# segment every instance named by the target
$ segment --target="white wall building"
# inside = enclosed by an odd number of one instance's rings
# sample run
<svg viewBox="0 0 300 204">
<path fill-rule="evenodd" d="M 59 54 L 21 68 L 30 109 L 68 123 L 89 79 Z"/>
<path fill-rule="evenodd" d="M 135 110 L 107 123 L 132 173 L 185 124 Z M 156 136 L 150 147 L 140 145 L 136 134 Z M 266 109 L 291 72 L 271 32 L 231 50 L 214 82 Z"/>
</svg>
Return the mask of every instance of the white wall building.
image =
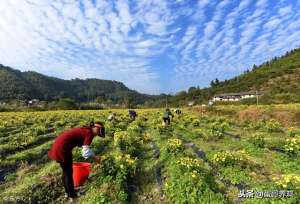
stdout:
<svg viewBox="0 0 300 204">
<path fill-rule="evenodd" d="M 189 101 L 188 104 L 188 106 L 193 106 L 195 103 L 195 101 Z"/>
<path fill-rule="evenodd" d="M 256 96 L 260 96 L 263 94 L 260 92 L 242 92 L 240 93 L 228 93 L 216 95 L 213 97 L 212 101 L 216 102 L 217 101 L 239 101 L 244 99 L 253 98 L 258 97 Z"/>
<path fill-rule="evenodd" d="M 31 99 L 33 100 L 29 100 L 28 103 L 29 106 L 35 106 L 39 105 L 40 101 L 39 99 Z"/>
</svg>

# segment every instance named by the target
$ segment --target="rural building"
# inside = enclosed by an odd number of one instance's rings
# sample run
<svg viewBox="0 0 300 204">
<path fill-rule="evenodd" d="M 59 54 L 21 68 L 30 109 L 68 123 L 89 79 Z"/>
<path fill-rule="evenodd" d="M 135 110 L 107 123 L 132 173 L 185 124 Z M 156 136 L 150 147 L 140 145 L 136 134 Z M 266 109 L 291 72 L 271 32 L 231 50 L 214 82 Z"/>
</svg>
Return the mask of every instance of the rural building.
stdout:
<svg viewBox="0 0 300 204">
<path fill-rule="evenodd" d="M 193 106 L 195 103 L 195 101 L 189 101 L 188 104 L 188 106 Z"/>
<path fill-rule="evenodd" d="M 257 92 L 253 91 L 254 92 L 248 92 L 232 93 L 227 93 L 216 95 L 214 96 L 212 100 L 213 102 L 220 101 L 239 101 L 244 99 L 253 98 L 258 97 L 256 96 L 261 96 L 262 94 L 261 92 Z"/>
<path fill-rule="evenodd" d="M 28 103 L 29 106 L 35 106 L 39 105 L 40 101 L 39 99 L 31 99 L 33 100 L 29 100 Z"/>
</svg>

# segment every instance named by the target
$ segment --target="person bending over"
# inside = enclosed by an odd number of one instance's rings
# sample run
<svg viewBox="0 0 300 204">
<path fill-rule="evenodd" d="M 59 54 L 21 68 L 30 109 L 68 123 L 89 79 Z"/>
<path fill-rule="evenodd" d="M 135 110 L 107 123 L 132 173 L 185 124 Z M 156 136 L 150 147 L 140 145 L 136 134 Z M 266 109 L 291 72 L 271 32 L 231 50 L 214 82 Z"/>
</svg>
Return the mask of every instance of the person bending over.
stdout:
<svg viewBox="0 0 300 204">
<path fill-rule="evenodd" d="M 74 128 L 67 130 L 58 135 L 53 144 L 48 154 L 49 158 L 58 162 L 62 169 L 62 179 L 64 186 L 65 190 L 70 201 L 77 197 L 74 189 L 72 161 L 72 151 L 75 146 L 82 147 L 82 156 L 86 159 L 92 157 L 95 162 L 100 162 L 100 157 L 96 156 L 93 152 L 89 147 L 93 140 L 95 136 L 105 137 L 105 128 L 102 122 L 91 122 L 89 127 Z"/>
<path fill-rule="evenodd" d="M 163 124 L 166 125 L 170 125 L 170 115 L 173 119 L 174 116 L 171 112 L 169 108 L 167 108 L 163 114 Z"/>
</svg>

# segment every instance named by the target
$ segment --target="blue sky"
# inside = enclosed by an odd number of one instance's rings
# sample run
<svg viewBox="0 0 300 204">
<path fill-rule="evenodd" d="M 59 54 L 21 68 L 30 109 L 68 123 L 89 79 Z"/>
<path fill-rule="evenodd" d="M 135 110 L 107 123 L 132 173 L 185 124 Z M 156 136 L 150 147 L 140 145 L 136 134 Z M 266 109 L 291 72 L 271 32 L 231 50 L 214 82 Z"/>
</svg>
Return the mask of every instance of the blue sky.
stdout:
<svg viewBox="0 0 300 204">
<path fill-rule="evenodd" d="M 161 93 L 175 93 L 181 90 L 186 90 L 191 86 L 197 86 L 204 87 L 209 86 L 211 80 L 217 78 L 221 80 L 227 79 L 242 73 L 254 64 L 259 64 L 275 56 L 279 56 L 290 50 L 300 46 L 300 1 L 294 0 L 179 0 L 166 1 L 162 0 L 121 0 L 115 1 L 93 0 L 2 0 L 0 4 L 0 63 L 23 71 L 32 70 L 45 74 L 66 79 L 79 78 L 97 78 L 121 81 L 130 88 L 146 93 L 156 94 Z"/>
</svg>

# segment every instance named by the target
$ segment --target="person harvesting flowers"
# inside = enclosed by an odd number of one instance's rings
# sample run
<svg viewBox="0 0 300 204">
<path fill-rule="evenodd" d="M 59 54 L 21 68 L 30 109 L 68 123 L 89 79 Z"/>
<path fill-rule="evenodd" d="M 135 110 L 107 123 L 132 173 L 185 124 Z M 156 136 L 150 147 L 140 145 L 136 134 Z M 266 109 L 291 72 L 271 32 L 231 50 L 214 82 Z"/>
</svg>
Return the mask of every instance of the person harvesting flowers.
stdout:
<svg viewBox="0 0 300 204">
<path fill-rule="evenodd" d="M 165 125 L 169 125 L 170 123 L 170 115 L 173 119 L 174 116 L 171 112 L 169 108 L 167 108 L 163 114 L 163 124 Z"/>
<path fill-rule="evenodd" d="M 110 113 L 108 117 L 109 122 L 110 121 L 114 121 L 116 118 L 116 113 Z"/>
<path fill-rule="evenodd" d="M 133 122 L 137 116 L 137 114 L 135 110 L 129 110 L 128 113 L 129 113 L 129 117 L 130 117 Z"/>
</svg>

